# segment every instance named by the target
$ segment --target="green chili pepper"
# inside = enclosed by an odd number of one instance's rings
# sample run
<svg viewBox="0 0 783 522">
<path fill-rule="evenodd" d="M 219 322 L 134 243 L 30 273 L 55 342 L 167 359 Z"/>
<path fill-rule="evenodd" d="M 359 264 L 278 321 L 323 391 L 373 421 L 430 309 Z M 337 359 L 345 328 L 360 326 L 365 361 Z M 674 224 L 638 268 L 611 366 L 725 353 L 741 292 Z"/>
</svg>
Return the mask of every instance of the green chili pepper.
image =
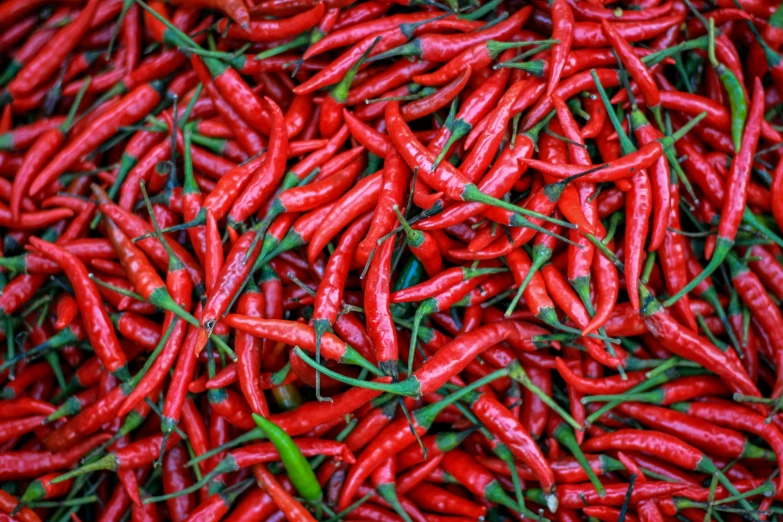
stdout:
<svg viewBox="0 0 783 522">
<path fill-rule="evenodd" d="M 323 494 L 319 483 L 309 463 L 291 437 L 279 427 L 272 422 L 254 413 L 253 418 L 257 425 L 268 437 L 279 453 L 293 485 L 302 497 L 311 502 L 317 502 L 321 501 Z"/>
</svg>

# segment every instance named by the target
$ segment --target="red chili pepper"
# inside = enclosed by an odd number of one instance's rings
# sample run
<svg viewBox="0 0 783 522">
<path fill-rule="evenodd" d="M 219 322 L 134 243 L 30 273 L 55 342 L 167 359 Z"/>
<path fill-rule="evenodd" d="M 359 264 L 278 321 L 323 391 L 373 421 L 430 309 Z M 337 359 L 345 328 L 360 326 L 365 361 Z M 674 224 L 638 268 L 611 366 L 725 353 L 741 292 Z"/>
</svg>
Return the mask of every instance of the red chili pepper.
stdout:
<svg viewBox="0 0 783 522">
<path fill-rule="evenodd" d="M 699 338 L 694 334 L 677 324 L 655 299 L 643 284 L 640 288 L 640 295 L 643 305 L 641 310 L 644 321 L 651 333 L 671 351 L 690 360 L 694 360 L 722 377 L 729 388 L 737 392 L 757 396 L 759 392 L 755 385 L 748 377 L 745 371 L 735 359 L 729 359 L 726 355 L 713 345 Z"/>
<path fill-rule="evenodd" d="M 766 423 L 763 416 L 741 405 L 723 402 L 686 403 L 675 405 L 675 409 L 679 411 L 719 425 L 752 433 L 764 439 L 770 446 L 775 453 L 779 463 L 783 457 L 783 439 L 778 429 Z M 779 481 L 777 491 L 781 491 L 781 485 Z"/>
<path fill-rule="evenodd" d="M 379 36 L 381 39 L 371 52 L 369 56 L 376 56 L 406 42 L 420 29 L 442 25 L 448 25 L 449 20 L 441 20 L 441 18 L 428 18 L 400 24 L 395 23 L 379 33 L 374 32 L 366 36 L 322 70 L 292 90 L 297 94 L 307 94 L 325 86 L 334 84 L 339 82 L 345 74 L 376 41 Z"/>
<path fill-rule="evenodd" d="M 726 258 L 734 242 L 740 222 L 742 221 L 747 199 L 747 187 L 750 177 L 751 167 L 761 133 L 761 123 L 763 119 L 763 88 L 759 79 L 755 82 L 752 100 L 740 148 L 733 162 L 726 190 L 731 196 L 725 198 L 718 228 L 718 233 L 715 249 L 709 263 L 700 276 L 694 279 L 676 294 L 666 301 L 667 306 L 673 304 L 678 298 L 692 290 L 701 281 L 714 271 Z"/>
<path fill-rule="evenodd" d="M 305 522 L 315 521 L 316 519 L 312 517 L 305 507 L 283 488 L 275 478 L 264 465 L 257 465 L 253 467 L 253 474 L 259 486 L 264 489 L 278 507 L 284 514 L 288 520 L 293 520 Z"/>
<path fill-rule="evenodd" d="M 97 285 L 88 276 L 87 271 L 83 264 L 71 254 L 59 246 L 32 237 L 30 240 L 33 247 L 47 257 L 59 264 L 66 274 L 71 282 L 80 306 L 80 311 L 87 331 L 87 335 L 101 360 L 108 370 L 118 375 L 121 379 L 129 377 L 126 359 L 117 339 L 112 325 L 98 293 Z"/>
<path fill-rule="evenodd" d="M 499 22 L 486 29 L 466 34 L 460 34 L 445 36 L 429 34 L 422 34 L 407 44 L 380 54 L 373 59 L 377 60 L 397 56 L 415 56 L 424 60 L 442 62 L 450 60 L 463 51 L 478 43 L 484 42 L 488 40 L 505 40 L 517 31 L 528 19 L 532 11 L 532 6 L 526 6 L 513 14 L 506 19 Z"/>
<path fill-rule="evenodd" d="M 230 26 L 226 32 L 227 25 L 225 21 L 218 22 L 218 30 L 225 33 L 231 38 L 238 38 L 258 42 L 267 42 L 274 41 L 297 35 L 315 26 L 322 18 L 326 8 L 324 3 L 318 3 L 311 9 L 287 19 L 273 20 L 249 20 L 249 27 L 241 26 L 242 27 Z"/>
<path fill-rule="evenodd" d="M 381 171 L 362 179 L 333 205 L 326 216 L 326 221 L 315 232 L 311 239 L 307 249 L 308 261 L 312 263 L 331 239 L 343 228 L 349 223 L 353 222 L 357 217 L 372 209 L 375 205 L 379 196 L 383 183 Z"/>
<path fill-rule="evenodd" d="M 568 2 L 564 0 L 556 0 L 551 7 L 551 11 L 553 23 L 552 38 L 560 41 L 553 46 L 550 64 L 546 95 L 551 96 L 558 84 L 565 64 L 566 58 L 570 52 L 574 35 L 574 17 Z"/>
<path fill-rule="evenodd" d="M 8 91 L 13 97 L 18 98 L 28 95 L 37 87 L 54 73 L 65 58 L 78 44 L 80 40 L 89 29 L 100 2 L 94 1 L 88 3 L 75 19 L 60 30 L 48 41 L 32 60 L 24 66 L 8 86 Z"/>
<path fill-rule="evenodd" d="M 157 84 L 145 84 L 136 88 L 108 110 L 102 114 L 83 131 L 77 135 L 41 170 L 30 187 L 29 194 L 34 195 L 50 184 L 84 155 L 93 151 L 97 146 L 115 133 L 120 127 L 133 124 L 147 115 L 152 108 L 160 101 L 161 95 L 160 90 L 162 86 Z"/>
<path fill-rule="evenodd" d="M 33 479 L 43 474 L 74 466 L 86 454 L 110 438 L 111 434 L 99 434 L 86 439 L 63 452 L 53 453 L 49 451 L 31 451 L 27 450 L 6 452 L 0 453 L 0 476 L 5 480 L 18 480 L 23 477 Z M 17 504 L 15 500 L 9 511 Z"/>
<path fill-rule="evenodd" d="M 634 52 L 628 41 L 622 36 L 615 26 L 604 18 L 601 23 L 603 32 L 612 47 L 627 70 L 631 77 L 636 83 L 647 107 L 655 113 L 660 122 L 660 94 L 657 85 L 650 72 L 644 64 Z"/>
</svg>

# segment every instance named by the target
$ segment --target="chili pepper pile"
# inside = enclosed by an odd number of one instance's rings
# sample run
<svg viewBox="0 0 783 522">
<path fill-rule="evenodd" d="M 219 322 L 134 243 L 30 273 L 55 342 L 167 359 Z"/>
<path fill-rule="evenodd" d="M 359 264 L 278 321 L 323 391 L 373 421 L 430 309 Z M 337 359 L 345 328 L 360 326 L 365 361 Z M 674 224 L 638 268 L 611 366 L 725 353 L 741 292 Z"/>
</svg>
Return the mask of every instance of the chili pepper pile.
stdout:
<svg viewBox="0 0 783 522">
<path fill-rule="evenodd" d="M 640 522 L 774 520 L 783 513 L 783 6 L 775 0 L 462 0 L 1 0 L 0 16 L 0 519 L 26 521 L 440 521 L 495 520 Z"/>
</svg>

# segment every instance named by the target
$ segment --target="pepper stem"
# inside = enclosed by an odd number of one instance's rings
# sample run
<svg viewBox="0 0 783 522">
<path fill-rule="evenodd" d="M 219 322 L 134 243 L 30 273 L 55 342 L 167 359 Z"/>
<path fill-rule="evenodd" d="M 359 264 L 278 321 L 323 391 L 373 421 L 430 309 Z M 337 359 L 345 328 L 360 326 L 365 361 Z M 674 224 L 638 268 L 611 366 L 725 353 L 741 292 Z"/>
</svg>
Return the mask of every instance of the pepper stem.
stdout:
<svg viewBox="0 0 783 522">
<path fill-rule="evenodd" d="M 406 234 L 406 239 L 409 244 L 420 244 L 423 236 L 423 232 L 412 229 L 410 225 L 401 212 L 397 204 L 394 204 L 392 208 L 397 217 L 399 222 Z"/>
<path fill-rule="evenodd" d="M 315 360 L 319 365 L 321 362 L 321 341 L 323 335 L 331 325 L 327 319 L 317 319 L 313 321 L 313 327 L 315 334 Z M 316 367 L 315 372 L 315 392 L 317 400 L 323 401 L 334 402 L 330 397 L 323 397 L 320 392 L 321 378 L 321 373 Z"/>
<path fill-rule="evenodd" d="M 209 472 L 203 476 L 201 480 L 186 488 L 165 495 L 150 497 L 144 499 L 144 504 L 154 503 L 171 499 L 181 496 L 196 492 L 216 477 L 222 474 L 239 470 L 235 457 L 229 453 Z"/>
<path fill-rule="evenodd" d="M 559 39 L 543 39 L 539 40 L 533 40 L 514 42 L 506 42 L 490 40 L 485 43 L 489 55 L 494 59 L 501 53 L 506 50 L 534 46 L 543 46 L 550 47 L 553 45 L 561 43 Z"/>
<path fill-rule="evenodd" d="M 219 453 L 251 441 L 262 439 L 266 437 L 264 433 L 260 428 L 256 427 L 232 440 L 214 448 L 186 462 L 185 465 L 191 467 L 195 466 L 200 462 L 209 458 Z"/>
<path fill-rule="evenodd" d="M 371 381 L 364 381 L 357 379 L 347 377 L 324 366 L 317 363 L 302 349 L 297 346 L 294 349 L 295 353 L 307 364 L 335 380 L 352 386 L 386 392 L 398 395 L 417 397 L 421 395 L 421 388 L 419 382 L 415 378 L 409 377 L 402 381 L 390 384 Z"/>
<path fill-rule="evenodd" d="M 412 330 L 411 331 L 411 342 L 410 340 L 407 368 L 407 374 L 410 378 L 411 374 L 412 376 L 414 359 L 417 345 L 418 333 L 420 325 L 425 316 L 429 314 L 430 307 L 426 304 L 429 300 L 418 307 L 415 313 Z"/>
<path fill-rule="evenodd" d="M 139 294 L 113 285 L 105 282 L 96 277 L 93 273 L 89 273 L 88 276 L 90 279 L 98 285 L 108 289 L 123 296 L 132 298 L 138 301 L 145 302 L 144 297 Z"/>
<path fill-rule="evenodd" d="M 576 420 L 530 379 L 521 365 L 517 364 L 508 367 L 510 370 L 510 377 L 514 380 L 518 382 L 536 396 L 560 416 L 566 422 L 573 428 L 579 431 L 583 431 L 584 427 L 580 424 Z"/>
<path fill-rule="evenodd" d="M 529 270 L 511 302 L 504 313 L 505 317 L 510 317 L 528 285 L 537 271 L 551 258 L 552 250 L 549 248 L 536 245 L 533 249 L 533 259 Z"/>
<path fill-rule="evenodd" d="M 92 77 L 88 76 L 84 81 L 75 98 L 70 108 L 65 121 L 63 123 L 60 128 L 63 134 L 67 133 L 73 125 L 78 109 L 91 82 Z"/>
<path fill-rule="evenodd" d="M 562 226 L 569 229 L 576 229 L 575 225 L 568 222 L 526 209 L 505 201 L 488 195 L 484 193 L 473 183 L 467 183 L 461 197 L 466 201 L 482 203 L 518 214 L 538 219 Z M 594 169 L 596 171 L 606 167 L 600 166 Z M 532 223 L 523 226 L 530 226 L 534 228 Z M 552 233 L 548 230 L 547 233 Z"/>
<path fill-rule="evenodd" d="M 674 368 L 679 362 L 679 358 L 674 357 L 655 368 L 654 372 L 660 371 L 660 373 L 648 373 L 648 380 L 630 389 L 627 393 L 622 396 L 639 392 L 643 392 L 660 385 L 678 376 L 679 372 Z M 626 400 L 619 398 L 605 404 L 586 418 L 586 423 L 591 424 L 598 420 L 601 416 L 620 404 Z"/>
<path fill-rule="evenodd" d="M 538 78 L 544 77 L 544 66 L 545 62 L 542 60 L 534 60 L 529 62 L 503 62 L 496 65 L 495 68 L 509 68 L 522 70 Z"/>
<path fill-rule="evenodd" d="M 380 484 L 376 489 L 377 493 L 389 504 L 398 516 L 406 522 L 412 522 L 410 515 L 406 512 L 401 504 L 397 494 L 395 485 L 392 481 L 391 483 Z"/>
<path fill-rule="evenodd" d="M 430 170 L 433 173 L 455 142 L 468 135 L 473 126 L 461 118 L 456 119 L 457 109 L 459 100 L 456 96 L 450 105 L 450 109 L 443 127 L 450 131 L 450 135 L 446 142 L 438 154 Z"/>
<path fill-rule="evenodd" d="M 663 307 L 669 307 L 676 303 L 679 299 L 691 291 L 699 284 L 712 274 L 724 261 L 728 255 L 733 245 L 733 241 L 719 236 L 716 242 L 715 250 L 712 258 L 707 266 L 703 271 L 678 292 L 663 303 Z"/>
<path fill-rule="evenodd" d="M 115 454 L 108 454 L 94 462 L 75 469 L 51 480 L 51 484 L 56 484 L 78 476 L 96 471 L 108 470 L 113 471 L 117 469 L 118 463 Z"/>
</svg>

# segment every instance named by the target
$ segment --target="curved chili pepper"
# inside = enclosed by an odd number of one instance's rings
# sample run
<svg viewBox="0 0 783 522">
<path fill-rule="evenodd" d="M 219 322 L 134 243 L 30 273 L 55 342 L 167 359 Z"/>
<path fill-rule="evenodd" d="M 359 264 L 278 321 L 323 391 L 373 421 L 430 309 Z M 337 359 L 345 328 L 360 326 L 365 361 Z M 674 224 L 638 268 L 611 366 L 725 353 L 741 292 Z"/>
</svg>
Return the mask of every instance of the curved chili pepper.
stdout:
<svg viewBox="0 0 783 522">
<path fill-rule="evenodd" d="M 21 167 L 14 179 L 10 200 L 11 212 L 14 220 L 18 220 L 23 199 L 38 172 L 57 150 L 61 146 L 68 131 L 72 125 L 84 93 L 84 88 L 74 101 L 65 121 L 60 125 L 43 133 L 32 145 L 26 154 Z M 89 85 L 88 81 L 85 85 Z"/>
<path fill-rule="evenodd" d="M 505 19 L 487 29 L 466 34 L 459 34 L 447 36 L 439 36 L 428 34 L 421 35 L 405 45 L 376 55 L 371 61 L 389 58 L 395 56 L 415 56 L 424 60 L 442 62 L 450 60 L 466 49 L 476 44 L 490 40 L 506 40 L 526 22 L 532 11 L 532 6 L 526 6 Z"/>
<path fill-rule="evenodd" d="M 778 429 L 766 423 L 763 416 L 741 405 L 724 402 L 706 402 L 702 403 L 685 403 L 674 405 L 673 408 L 679 411 L 719 425 L 725 426 L 737 430 L 743 430 L 763 438 L 770 446 L 775 453 L 779 463 L 783 457 L 783 440 Z M 781 490 L 780 482 L 778 482 L 777 492 Z"/>
<path fill-rule="evenodd" d="M 678 325 L 668 313 L 660 305 L 645 286 L 640 285 L 640 297 L 643 304 L 641 310 L 644 321 L 654 336 L 672 351 L 709 369 L 722 376 L 728 387 L 740 393 L 758 396 L 759 391 L 736 360 L 727 358 L 726 354 L 710 343 L 702 340 L 692 333 Z"/>
<path fill-rule="evenodd" d="M 315 334 L 312 328 L 298 322 L 281 320 L 265 319 L 230 314 L 222 320 L 228 326 L 246 331 L 257 337 L 272 339 L 301 347 L 310 351 L 315 351 Z M 356 364 L 376 373 L 379 372 L 353 349 L 328 332 L 323 336 L 321 345 L 325 357 L 340 362 L 348 364 Z"/>
<path fill-rule="evenodd" d="M 8 85 L 8 92 L 18 99 L 29 94 L 44 81 L 55 72 L 66 56 L 78 45 L 79 41 L 89 29 L 100 2 L 94 1 L 88 3 L 76 18 L 53 36 L 32 60 L 25 65 Z"/>
<path fill-rule="evenodd" d="M 96 284 L 88 276 L 88 272 L 82 263 L 71 254 L 59 246 L 31 237 L 30 241 L 33 247 L 47 257 L 60 265 L 72 283 L 86 329 L 87 335 L 104 365 L 121 379 L 127 379 L 129 375 L 127 367 L 127 361 L 118 341 L 111 322 L 101 301 Z"/>
<path fill-rule="evenodd" d="M 315 26 L 322 18 L 326 9 L 325 4 L 319 2 L 311 9 L 287 19 L 273 20 L 249 20 L 249 27 L 237 26 L 228 27 L 225 21 L 218 22 L 218 30 L 227 34 L 230 38 L 238 38 L 258 42 L 265 42 L 274 41 L 297 35 Z"/>
<path fill-rule="evenodd" d="M 253 474 L 260 486 L 270 495 L 277 506 L 285 515 L 287 519 L 307 522 L 316 521 L 301 503 L 300 503 L 290 494 L 284 490 L 272 474 L 267 469 L 264 465 L 257 465 L 253 467 Z"/>
<path fill-rule="evenodd" d="M 734 243 L 738 228 L 743 216 L 747 199 L 747 187 L 749 180 L 751 166 L 760 137 L 763 111 L 763 88 L 758 78 L 754 85 L 753 95 L 744 134 L 742 138 L 742 143 L 733 162 L 727 186 L 727 194 L 733 195 L 726 198 L 723 204 L 715 249 L 709 263 L 702 273 L 664 303 L 669 306 L 681 297 L 695 288 L 698 283 L 702 281 L 713 272 L 726 258 Z"/>
<path fill-rule="evenodd" d="M 606 37 L 630 75 L 636 83 L 643 98 L 645 105 L 649 108 L 656 114 L 656 118 L 661 122 L 660 111 L 660 94 L 657 85 L 650 72 L 645 65 L 635 53 L 626 39 L 615 29 L 614 25 L 604 19 L 601 21 L 603 33 Z"/>
<path fill-rule="evenodd" d="M 160 102 L 162 85 L 158 84 L 145 84 L 136 88 L 96 119 L 83 131 L 72 139 L 39 173 L 30 187 L 29 194 L 34 195 L 50 184 L 84 155 L 93 151 L 97 146 L 115 133 L 119 127 L 133 124 L 147 115 L 154 106 Z"/>
</svg>

